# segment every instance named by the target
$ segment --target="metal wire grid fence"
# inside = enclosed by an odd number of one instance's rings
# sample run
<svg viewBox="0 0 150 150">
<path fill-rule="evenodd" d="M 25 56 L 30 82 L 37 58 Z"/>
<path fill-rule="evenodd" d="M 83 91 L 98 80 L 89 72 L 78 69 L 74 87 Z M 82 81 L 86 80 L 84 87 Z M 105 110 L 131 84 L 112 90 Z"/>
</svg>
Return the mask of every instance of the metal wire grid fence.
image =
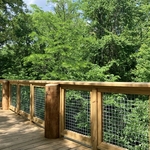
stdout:
<svg viewBox="0 0 150 150">
<path fill-rule="evenodd" d="M 2 84 L 0 82 L 0 102 L 2 102 Z"/>
<path fill-rule="evenodd" d="M 44 87 L 34 87 L 34 115 L 39 118 L 43 120 L 44 120 L 45 105 L 45 91 Z"/>
<path fill-rule="evenodd" d="M 126 148 L 130 150 L 148 150 L 149 148 L 148 130 L 149 120 L 149 112 L 148 108 L 149 98 L 148 96 L 130 95 L 120 94 L 116 94 L 104 93 L 103 96 L 103 141 L 112 144 Z"/>
<path fill-rule="evenodd" d="M 10 85 L 11 87 L 10 86 L 11 91 L 10 98 L 11 96 L 11 100 L 10 104 L 15 107 L 17 107 L 17 85 Z"/>
<path fill-rule="evenodd" d="M 20 109 L 25 112 L 28 113 L 30 113 L 30 86 L 20 86 Z"/>
<path fill-rule="evenodd" d="M 85 135 L 90 136 L 90 92 L 84 91 L 69 90 L 65 90 L 65 129 L 69 130 Z"/>
</svg>

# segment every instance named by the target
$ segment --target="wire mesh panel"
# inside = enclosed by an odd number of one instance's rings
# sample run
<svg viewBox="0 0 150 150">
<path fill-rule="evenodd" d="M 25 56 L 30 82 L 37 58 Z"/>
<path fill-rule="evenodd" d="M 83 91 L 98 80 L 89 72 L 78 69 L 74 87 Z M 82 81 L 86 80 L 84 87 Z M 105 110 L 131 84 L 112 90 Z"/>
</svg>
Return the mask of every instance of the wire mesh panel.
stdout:
<svg viewBox="0 0 150 150">
<path fill-rule="evenodd" d="M 0 82 L 0 102 L 2 102 L 2 84 Z"/>
<path fill-rule="evenodd" d="M 20 101 L 21 107 L 20 105 L 21 108 L 20 109 L 25 112 L 28 113 L 30 113 L 30 87 L 28 86 L 20 86 Z"/>
<path fill-rule="evenodd" d="M 148 96 L 131 95 L 119 94 L 114 94 L 104 93 L 103 96 L 103 141 L 112 144 L 131 150 L 148 150 L 149 148 L 148 130 L 149 120 L 149 113 L 148 106 L 149 100 Z"/>
<path fill-rule="evenodd" d="M 11 95 L 11 100 L 10 104 L 15 107 L 17 107 L 17 85 L 9 85 L 11 86 L 10 89 L 11 87 L 11 92 L 10 97 Z"/>
<path fill-rule="evenodd" d="M 45 88 L 43 87 L 35 87 L 34 90 L 34 112 L 35 116 L 43 120 L 44 120 L 45 105 Z"/>
<path fill-rule="evenodd" d="M 89 136 L 90 134 L 90 92 L 85 91 L 67 90 L 66 89 L 65 96 L 65 129 L 69 130 L 85 135 Z"/>
</svg>

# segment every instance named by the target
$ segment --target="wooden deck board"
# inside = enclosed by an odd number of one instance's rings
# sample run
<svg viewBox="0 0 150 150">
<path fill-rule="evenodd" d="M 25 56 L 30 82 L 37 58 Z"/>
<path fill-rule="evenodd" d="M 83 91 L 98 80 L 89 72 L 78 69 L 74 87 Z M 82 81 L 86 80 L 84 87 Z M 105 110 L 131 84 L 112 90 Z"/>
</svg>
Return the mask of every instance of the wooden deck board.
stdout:
<svg viewBox="0 0 150 150">
<path fill-rule="evenodd" d="M 61 138 L 62 139 L 52 139 L 52 140 L 44 138 L 44 129 L 32 123 L 21 116 L 20 116 L 9 110 L 7 111 L 0 110 L 0 150 L 90 150 L 90 148 L 85 147 L 79 144 L 69 140 Z"/>
</svg>

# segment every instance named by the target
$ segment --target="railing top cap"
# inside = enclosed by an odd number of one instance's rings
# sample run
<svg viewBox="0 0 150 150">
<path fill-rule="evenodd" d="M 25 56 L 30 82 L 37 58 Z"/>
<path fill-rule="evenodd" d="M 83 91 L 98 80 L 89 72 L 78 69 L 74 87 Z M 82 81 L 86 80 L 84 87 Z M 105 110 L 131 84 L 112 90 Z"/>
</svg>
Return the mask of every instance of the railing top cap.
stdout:
<svg viewBox="0 0 150 150">
<path fill-rule="evenodd" d="M 9 80 L 10 83 L 28 84 L 53 84 L 66 85 L 70 85 L 85 86 L 106 87 L 150 87 L 150 83 L 148 82 L 103 82 L 87 81 L 62 81 L 46 80 Z M 1 83 L 5 80 L 0 80 L 0 84 Z"/>
</svg>

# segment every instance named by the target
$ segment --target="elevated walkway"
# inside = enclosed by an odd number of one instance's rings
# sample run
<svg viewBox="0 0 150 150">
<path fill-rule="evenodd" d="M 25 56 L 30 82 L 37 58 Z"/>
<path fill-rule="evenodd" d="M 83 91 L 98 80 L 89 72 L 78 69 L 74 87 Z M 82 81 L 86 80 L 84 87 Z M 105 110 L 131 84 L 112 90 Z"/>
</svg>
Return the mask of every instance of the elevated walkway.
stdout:
<svg viewBox="0 0 150 150">
<path fill-rule="evenodd" d="M 9 110 L 4 111 L 0 109 L 0 150 L 90 150 L 90 149 L 72 141 L 65 139 L 48 139 L 44 138 L 44 129 L 29 121 L 21 116 L 20 116 Z"/>
</svg>

